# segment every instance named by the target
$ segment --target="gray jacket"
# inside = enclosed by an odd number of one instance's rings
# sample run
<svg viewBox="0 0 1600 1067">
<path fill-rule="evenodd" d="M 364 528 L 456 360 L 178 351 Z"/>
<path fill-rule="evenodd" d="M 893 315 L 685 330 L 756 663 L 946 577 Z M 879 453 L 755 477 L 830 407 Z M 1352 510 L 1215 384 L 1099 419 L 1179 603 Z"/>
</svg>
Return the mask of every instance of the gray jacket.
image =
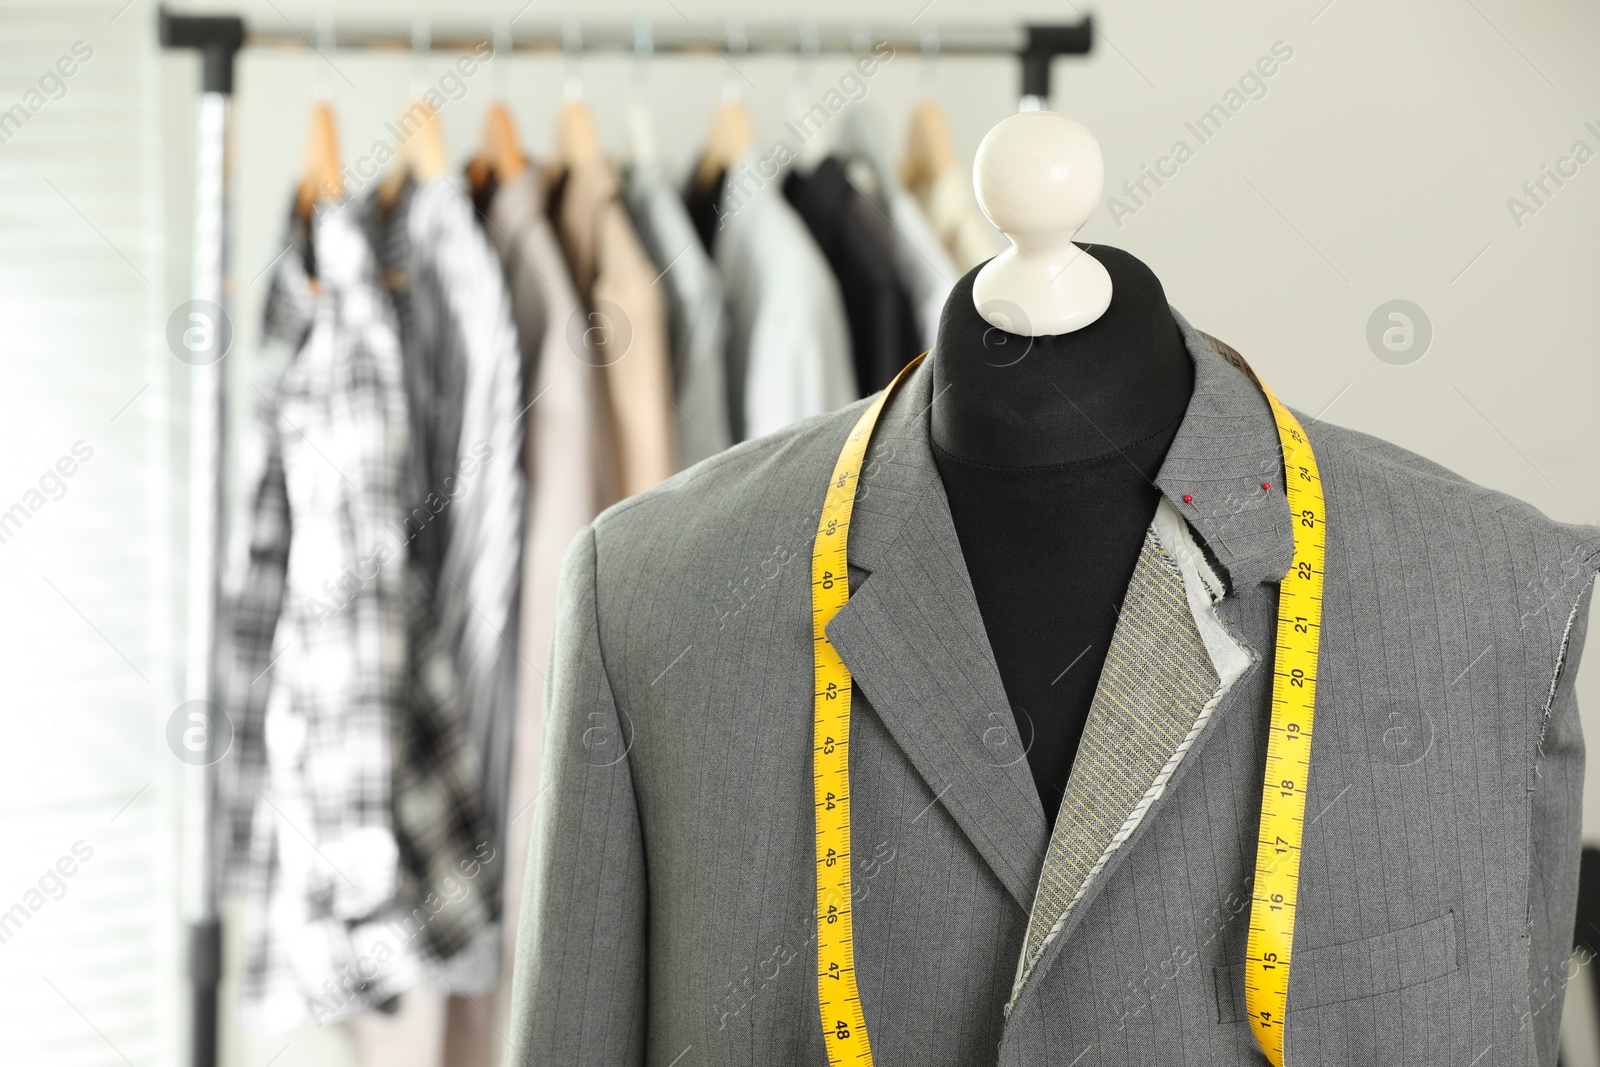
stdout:
<svg viewBox="0 0 1600 1067">
<path fill-rule="evenodd" d="M 929 445 L 930 373 L 921 367 L 890 402 L 868 453 L 849 541 L 851 599 L 827 629 L 857 683 L 851 749 L 856 965 L 876 1062 L 888 1065 L 1262 1064 L 1244 1013 L 1243 971 L 1270 699 L 1277 585 L 1291 562 L 1291 526 L 1271 411 L 1232 353 L 1180 321 L 1197 371 L 1194 397 L 1157 481 L 1164 497 L 1128 593 L 1056 828 L 1046 824 L 981 621 Z M 569 551 L 550 678 L 544 780 L 514 980 L 515 1064 L 826 1064 L 815 967 L 809 553 L 827 478 L 860 404 L 736 448 L 604 513 Z M 1576 889 L 1583 751 L 1573 687 L 1600 529 L 1564 526 L 1398 447 L 1303 417 L 1321 465 L 1328 505 L 1324 632 L 1288 1021 L 1289 1064 L 1554 1064 Z"/>
</svg>

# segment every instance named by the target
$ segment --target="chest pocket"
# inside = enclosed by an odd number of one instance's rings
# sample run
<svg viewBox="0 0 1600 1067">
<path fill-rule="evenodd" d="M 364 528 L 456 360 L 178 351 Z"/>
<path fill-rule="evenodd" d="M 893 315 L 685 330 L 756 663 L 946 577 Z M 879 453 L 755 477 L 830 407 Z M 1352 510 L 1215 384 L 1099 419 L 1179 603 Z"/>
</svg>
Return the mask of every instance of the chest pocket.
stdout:
<svg viewBox="0 0 1600 1067">
<path fill-rule="evenodd" d="M 1404 929 L 1336 945 L 1301 948 L 1293 955 L 1288 1009 L 1291 1016 L 1300 1011 L 1389 994 L 1451 974 L 1461 966 L 1457 953 L 1457 921 L 1454 911 L 1448 911 L 1435 918 Z M 1246 1020 L 1245 965 L 1214 968 L 1214 978 L 1219 1024 L 1235 1023 Z"/>
</svg>

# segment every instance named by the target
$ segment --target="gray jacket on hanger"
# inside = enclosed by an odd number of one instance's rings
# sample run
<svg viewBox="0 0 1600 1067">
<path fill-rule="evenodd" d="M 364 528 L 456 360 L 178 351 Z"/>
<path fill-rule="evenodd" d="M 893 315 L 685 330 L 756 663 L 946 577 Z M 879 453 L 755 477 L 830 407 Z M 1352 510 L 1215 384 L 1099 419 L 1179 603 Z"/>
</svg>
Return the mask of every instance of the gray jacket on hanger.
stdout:
<svg viewBox="0 0 1600 1067">
<path fill-rule="evenodd" d="M 867 456 L 849 542 L 851 599 L 827 629 L 857 684 L 851 748 L 856 970 L 876 1062 L 888 1065 L 1238 1065 L 1264 1063 L 1244 1015 L 1243 970 L 1271 694 L 1277 584 L 1290 566 L 1292 527 L 1271 410 L 1231 353 L 1179 320 L 1197 370 L 1194 397 L 1157 481 L 1164 496 L 1129 588 L 1056 827 L 1046 824 L 981 620 L 929 444 L 930 371 L 921 367 L 891 400 Z M 544 777 L 515 976 L 513 1036 L 516 1064 L 826 1064 L 816 984 L 810 551 L 825 484 L 859 404 L 738 447 L 606 512 L 576 540 L 567 560 L 550 674 Z M 1600 528 L 1566 526 L 1388 443 L 1302 417 L 1321 465 L 1328 505 L 1323 639 L 1287 1028 L 1289 1064 L 1554 1064 L 1576 889 L 1583 751 L 1573 690 Z"/>
</svg>

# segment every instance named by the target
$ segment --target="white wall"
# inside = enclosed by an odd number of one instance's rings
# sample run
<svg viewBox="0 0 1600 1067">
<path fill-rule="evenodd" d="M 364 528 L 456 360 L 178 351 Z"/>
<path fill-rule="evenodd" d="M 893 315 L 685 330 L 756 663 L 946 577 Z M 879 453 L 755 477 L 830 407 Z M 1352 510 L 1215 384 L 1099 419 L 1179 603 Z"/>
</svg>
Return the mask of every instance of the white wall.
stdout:
<svg viewBox="0 0 1600 1067">
<path fill-rule="evenodd" d="M 0 1063 L 171 1064 L 179 1031 L 176 969 L 181 950 L 176 898 L 176 788 L 181 765 L 164 743 L 163 726 L 178 702 L 170 509 L 174 501 L 168 388 L 177 368 L 160 341 L 168 304 L 162 266 L 158 70 L 149 20 L 92 3 L 9 3 L 0 8 L 0 111 L 21 104 L 32 113 L 21 127 L 6 126 L 0 154 L 0 509 L 13 524 L 0 524 L 0 674 L 5 679 L 0 794 Z"/>
</svg>

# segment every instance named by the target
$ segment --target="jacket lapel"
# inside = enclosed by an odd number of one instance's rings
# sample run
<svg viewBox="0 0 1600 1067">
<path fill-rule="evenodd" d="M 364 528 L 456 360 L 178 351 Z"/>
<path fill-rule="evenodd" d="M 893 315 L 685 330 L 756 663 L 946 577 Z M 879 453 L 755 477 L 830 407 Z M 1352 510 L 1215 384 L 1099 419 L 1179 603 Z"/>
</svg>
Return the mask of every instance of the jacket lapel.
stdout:
<svg viewBox="0 0 1600 1067">
<path fill-rule="evenodd" d="M 932 374 L 925 362 L 890 400 L 866 456 L 849 537 L 852 597 L 826 629 L 858 686 L 950 815 L 1030 918 L 1010 1007 L 1044 973 L 1129 843 L 1203 743 L 1216 710 L 1257 652 L 1241 645 L 1220 623 L 1212 604 L 1228 592 L 1283 578 L 1293 546 L 1277 437 L 1269 406 L 1233 351 L 1196 330 L 1173 310 L 1195 367 L 1195 393 L 1156 482 L 1164 494 L 1127 596 L 1054 831 L 1046 822 L 985 632 L 929 442 Z"/>
<path fill-rule="evenodd" d="M 923 777 L 931 791 L 1026 913 L 1030 905 L 1050 833 L 991 651 L 929 444 L 926 415 L 931 401 L 931 375 L 925 365 L 913 373 L 883 414 L 864 465 L 849 537 L 853 592 L 849 601 L 827 627 L 829 638 L 851 671 L 856 685 Z"/>
<path fill-rule="evenodd" d="M 1040 983 L 1101 887 L 1109 880 L 1146 821 L 1158 811 L 1169 788 L 1194 761 L 1236 680 L 1262 652 L 1242 644 L 1219 620 L 1214 604 L 1230 592 L 1283 579 L 1292 558 L 1292 537 L 1275 423 L 1262 392 L 1244 373 L 1240 354 L 1191 326 L 1173 310 L 1195 367 L 1195 392 L 1156 481 L 1163 495 L 1130 584 L 1048 848 L 1007 1012 Z"/>
<path fill-rule="evenodd" d="M 1123 856 L 1122 848 L 1159 805 L 1172 778 L 1198 746 L 1213 711 L 1251 661 L 1251 654 L 1222 628 L 1211 607 L 1222 588 L 1173 508 L 1162 500 L 1137 561 L 1064 794 L 1042 870 L 1012 993 L 1013 1004 L 1028 980 L 1051 958 L 1047 951 L 1075 925 L 1087 895 L 1108 877 Z"/>
</svg>

